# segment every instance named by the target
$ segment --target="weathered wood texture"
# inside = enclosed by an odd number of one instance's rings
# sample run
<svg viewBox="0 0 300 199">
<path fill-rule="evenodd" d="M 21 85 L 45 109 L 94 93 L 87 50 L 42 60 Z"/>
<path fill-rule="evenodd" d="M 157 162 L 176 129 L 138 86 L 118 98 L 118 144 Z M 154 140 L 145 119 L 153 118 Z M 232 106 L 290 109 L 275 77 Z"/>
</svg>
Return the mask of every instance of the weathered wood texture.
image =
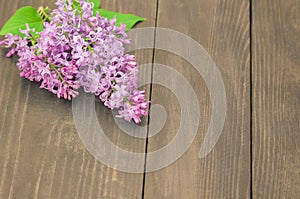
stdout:
<svg viewBox="0 0 300 199">
<path fill-rule="evenodd" d="M 299 37 L 300 33 L 300 1 L 296 0 L 275 1 L 267 0 L 253 0 L 253 6 L 253 81 L 253 163 L 253 198 L 300 198 L 300 82 L 300 41 Z"/>
<path fill-rule="evenodd" d="M 155 62 L 171 66 L 185 76 L 196 92 L 200 106 L 201 115 L 200 126 L 197 136 L 189 150 L 177 161 L 168 167 L 146 175 L 145 194 L 145 199 L 160 198 L 176 199 L 189 198 L 249 198 L 250 194 L 250 76 L 249 0 L 236 1 L 231 0 L 227 1 L 193 0 L 185 1 L 177 0 L 160 0 L 158 8 L 158 27 L 174 29 L 193 38 L 205 48 L 215 61 L 222 74 L 225 84 L 227 99 L 227 113 L 225 125 L 223 132 L 213 151 L 206 158 L 198 159 L 199 150 L 205 136 L 211 116 L 211 107 L 209 93 L 201 76 L 190 64 L 173 54 L 160 51 L 155 52 Z M 149 139 L 148 151 L 154 151 L 168 144 L 176 135 L 180 122 L 180 107 L 174 95 L 164 87 L 153 85 L 152 102 L 164 105 L 169 117 L 163 130 L 157 135 Z M 171 149 L 171 153 L 176 149 Z"/>
<path fill-rule="evenodd" d="M 161 170 L 144 174 L 130 174 L 111 169 L 94 159 L 84 147 L 75 129 L 70 102 L 58 99 L 53 95 L 42 89 L 36 84 L 19 77 L 19 70 L 15 67 L 16 57 L 8 60 L 5 56 L 6 50 L 1 47 L 0 80 L 0 199 L 35 198 L 124 198 L 167 199 L 226 198 L 300 198 L 300 73 L 300 37 L 300 0 L 225 0 L 102 0 L 102 7 L 111 10 L 135 14 L 148 18 L 146 22 L 140 23 L 138 27 L 154 27 L 157 21 L 158 27 L 174 29 L 191 37 L 201 44 L 213 58 L 221 72 L 225 84 L 227 99 L 227 115 L 223 132 L 212 152 L 203 159 L 198 159 L 198 153 L 206 133 L 211 115 L 211 104 L 208 90 L 202 77 L 188 62 L 173 54 L 159 50 L 155 51 L 155 62 L 170 66 L 182 74 L 194 88 L 200 105 L 201 118 L 198 133 L 190 148 L 176 162 Z M 152 97 L 152 103 L 165 106 L 168 116 L 166 124 L 160 133 L 150 138 L 147 146 L 145 139 L 135 139 L 123 133 L 114 122 L 110 111 L 97 102 L 96 106 L 99 122 L 109 138 L 116 145 L 129 151 L 144 152 L 146 146 L 149 153 L 167 145 L 176 135 L 180 122 L 180 107 L 175 95 L 165 87 L 153 84 L 151 90 L 149 84 L 145 88 Z M 15 0 L 13 1 L 0 1 L 0 26 L 21 6 L 30 5 L 37 7 L 41 5 L 53 5 L 54 0 L 47 1 L 29 0 Z M 134 52 L 137 56 L 140 64 L 151 63 L 153 53 L 151 49 Z M 252 57 L 250 50 L 250 3 L 252 3 Z M 142 74 L 149 78 L 151 74 Z M 250 65 L 252 59 L 252 71 Z"/>
<path fill-rule="evenodd" d="M 90 155 L 81 142 L 76 131 L 72 115 L 71 103 L 64 100 L 59 100 L 53 95 L 42 89 L 36 84 L 19 77 L 19 72 L 15 65 L 16 59 L 8 59 L 4 56 L 6 51 L 2 48 L 0 54 L 1 58 L 0 77 L 0 158 L 0 199 L 8 198 L 12 199 L 23 198 L 136 198 L 142 198 L 143 174 L 133 174 L 120 172 L 107 167 L 96 160 Z M 130 151 L 145 152 L 145 140 L 134 139 L 123 134 L 114 123 L 110 112 L 99 103 L 97 107 L 99 120 L 107 135 L 116 145 L 121 146 Z M 138 27 L 155 25 L 156 1 L 152 0 L 141 1 L 137 0 L 108 1 L 102 0 L 102 7 L 111 10 L 127 13 L 133 13 L 149 19 Z M 0 27 L 21 6 L 30 5 L 36 7 L 43 5 L 54 5 L 54 0 L 46 1 L 14 0 L 16 1 L 0 1 Z M 152 63 L 152 51 L 136 52 L 139 63 Z M 149 86 L 145 89 L 149 90 Z"/>
</svg>

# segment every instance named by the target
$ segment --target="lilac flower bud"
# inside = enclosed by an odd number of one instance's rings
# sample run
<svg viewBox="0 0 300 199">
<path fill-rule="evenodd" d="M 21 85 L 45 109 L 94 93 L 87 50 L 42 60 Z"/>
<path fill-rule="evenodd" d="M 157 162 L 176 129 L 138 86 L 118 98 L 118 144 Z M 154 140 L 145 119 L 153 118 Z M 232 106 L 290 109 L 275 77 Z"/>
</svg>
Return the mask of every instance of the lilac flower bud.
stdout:
<svg viewBox="0 0 300 199">
<path fill-rule="evenodd" d="M 13 47 L 7 54 L 6 56 L 9 57 L 11 57 L 16 51 L 15 47 L 14 49 Z"/>
<path fill-rule="evenodd" d="M 137 58 L 133 55 L 126 54 L 124 57 L 126 60 L 131 61 L 135 61 L 136 59 Z"/>
<path fill-rule="evenodd" d="M 98 25 L 98 21 L 97 17 L 90 17 L 89 16 L 88 21 L 93 27 L 96 27 Z"/>
<path fill-rule="evenodd" d="M 6 40 L 2 40 L 1 42 L 0 40 L 0 45 L 5 45 L 6 44 Z"/>
<path fill-rule="evenodd" d="M 44 55 L 40 54 L 39 56 L 38 54 L 38 59 L 42 60 L 44 57 Z"/>
</svg>

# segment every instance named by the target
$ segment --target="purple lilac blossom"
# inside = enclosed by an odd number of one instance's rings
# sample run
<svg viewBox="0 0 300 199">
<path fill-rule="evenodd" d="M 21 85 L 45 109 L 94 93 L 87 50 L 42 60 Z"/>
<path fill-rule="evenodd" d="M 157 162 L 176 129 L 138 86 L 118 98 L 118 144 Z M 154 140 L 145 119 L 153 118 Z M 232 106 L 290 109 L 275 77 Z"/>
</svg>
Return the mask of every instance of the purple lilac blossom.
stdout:
<svg viewBox="0 0 300 199">
<path fill-rule="evenodd" d="M 6 47 L 11 49 L 7 55 L 9 57 L 16 53 L 20 57 L 17 65 L 21 73 L 19 75 L 33 81 L 41 82 L 41 87 L 57 95 L 58 98 L 64 98 L 70 100 L 79 94 L 78 89 L 82 86 L 85 92 L 95 94 L 109 109 L 118 109 L 118 113 L 117 117 L 122 118 L 130 122 L 132 120 L 137 123 L 141 123 L 141 117 L 147 115 L 147 111 L 149 104 L 145 96 L 145 91 L 138 91 L 138 70 L 135 56 L 124 53 L 124 44 L 128 44 L 131 42 L 127 38 L 125 25 L 116 26 L 116 19 L 109 20 L 100 16 L 98 12 L 93 17 L 93 3 L 88 2 L 81 0 L 76 1 L 80 7 L 75 10 L 72 5 L 75 1 L 69 0 L 58 0 L 55 4 L 59 7 L 51 13 L 51 20 L 43 23 L 44 29 L 42 32 L 38 33 L 38 37 L 31 36 L 36 32 L 26 24 L 26 29 L 20 32 L 25 35 L 23 39 L 19 35 L 14 36 L 10 34 L 6 35 L 6 39 L 0 43 Z"/>
</svg>

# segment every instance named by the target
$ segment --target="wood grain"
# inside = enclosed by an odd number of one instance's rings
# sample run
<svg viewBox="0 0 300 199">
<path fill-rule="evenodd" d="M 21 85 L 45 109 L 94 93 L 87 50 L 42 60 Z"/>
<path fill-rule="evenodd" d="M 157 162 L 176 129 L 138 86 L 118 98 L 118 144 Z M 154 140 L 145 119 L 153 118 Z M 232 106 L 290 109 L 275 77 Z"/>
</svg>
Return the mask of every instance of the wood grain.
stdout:
<svg viewBox="0 0 300 199">
<path fill-rule="evenodd" d="M 39 89 L 39 85 L 19 77 L 19 72 L 15 66 L 17 58 L 6 59 L 7 50 L 0 48 L 0 198 L 16 199 L 21 198 L 99 198 L 107 199 L 124 198 L 128 199 L 143 198 L 147 199 L 208 198 L 300 198 L 300 67 L 300 39 L 300 1 L 296 0 L 242 0 L 238 1 L 198 0 L 101 0 L 102 8 L 127 13 L 133 13 L 148 19 L 137 27 L 157 26 L 176 30 L 191 37 L 201 44 L 213 58 L 221 72 L 225 84 L 227 99 L 227 115 L 223 132 L 212 152 L 203 159 L 198 159 L 198 153 L 206 133 L 211 115 L 211 104 L 208 90 L 202 77 L 187 61 L 173 54 L 163 51 L 155 50 L 155 62 L 171 66 L 185 77 L 195 90 L 200 107 L 201 116 L 198 133 L 190 148 L 176 162 L 165 168 L 145 175 L 125 173 L 112 169 L 97 161 L 85 148 L 78 136 L 73 120 L 71 103 L 60 99 L 44 90 Z M 114 122 L 111 112 L 99 103 L 95 104 L 99 121 L 107 136 L 114 144 L 129 151 L 144 152 L 146 146 L 148 152 L 157 150 L 167 145 L 176 135 L 180 122 L 180 105 L 174 94 L 165 87 L 153 84 L 144 87 L 151 96 L 152 104 L 160 104 L 165 107 L 168 114 L 167 122 L 160 133 L 148 139 L 148 145 L 145 140 L 131 137 L 122 132 Z M 0 1 L 0 27 L 21 6 L 30 5 L 36 7 L 43 5 L 53 5 L 55 0 L 46 1 L 32 0 L 15 0 L 13 1 Z M 153 49 L 135 51 L 139 64 L 152 63 Z M 250 56 L 250 1 L 252 5 L 252 56 Z M 150 78 L 150 73 L 140 75 Z M 158 2 L 158 18 L 155 16 Z M 250 107 L 252 102 L 252 119 Z M 148 125 L 146 119 L 143 125 Z M 252 72 L 250 65 L 252 59 Z"/>
<path fill-rule="evenodd" d="M 250 198 L 250 74 L 249 1 L 245 0 L 237 1 L 230 0 L 226 1 L 194 0 L 160 0 L 158 8 L 158 26 L 177 30 L 193 38 L 205 48 L 215 61 L 222 74 L 226 88 L 227 102 L 227 116 L 223 132 L 213 151 L 205 158 L 199 159 L 198 154 L 209 124 L 211 113 L 211 107 L 208 90 L 201 76 L 191 65 L 181 58 L 167 52 L 155 51 L 155 62 L 171 66 L 185 76 L 196 92 L 200 106 L 201 116 L 200 124 L 197 136 L 192 145 L 181 158 L 171 165 L 158 171 L 146 174 L 145 193 L 145 199 L 160 198 L 176 199 L 189 198 Z M 168 114 L 168 120 L 162 131 L 157 135 L 149 139 L 148 151 L 154 151 L 168 144 L 176 135 L 180 122 L 180 106 L 174 94 L 164 87 L 153 85 L 152 104 L 158 103 L 165 107 Z M 171 153 L 177 149 L 169 149 Z"/>
<path fill-rule="evenodd" d="M 0 54 L 1 58 L 0 73 L 0 198 L 16 199 L 21 198 L 111 198 L 125 198 L 130 199 L 142 197 L 143 179 L 143 174 L 132 174 L 122 172 L 109 168 L 96 160 L 90 155 L 81 142 L 76 131 L 72 115 L 72 103 L 58 99 L 52 94 L 39 88 L 39 85 L 19 77 L 19 72 L 15 65 L 16 57 L 8 60 L 5 56 L 7 51 L 1 47 Z M 124 136 L 120 129 L 115 125 L 111 112 L 101 105 L 97 103 L 97 113 L 101 124 L 110 139 L 117 145 L 131 151 L 145 152 L 145 139 L 134 139 L 128 136 Z M 135 0 L 110 1 L 102 0 L 102 8 L 127 13 L 132 13 L 149 19 L 145 22 L 137 26 L 155 26 L 156 0 L 141 1 Z M 36 7 L 43 5 L 54 5 L 54 0 L 49 1 L 27 0 L 17 0 L 13 1 L 0 1 L 0 27 L 21 6 L 30 5 Z M 139 64 L 152 62 L 152 50 L 140 52 L 136 52 Z M 149 94 L 149 86 L 145 87 Z"/>
<path fill-rule="evenodd" d="M 253 1 L 253 166 L 253 198 L 300 198 L 300 192 L 300 108 L 300 42 L 299 38 L 300 32 L 300 1 L 290 0 L 278 0 L 276 1 L 267 0 Z"/>
</svg>

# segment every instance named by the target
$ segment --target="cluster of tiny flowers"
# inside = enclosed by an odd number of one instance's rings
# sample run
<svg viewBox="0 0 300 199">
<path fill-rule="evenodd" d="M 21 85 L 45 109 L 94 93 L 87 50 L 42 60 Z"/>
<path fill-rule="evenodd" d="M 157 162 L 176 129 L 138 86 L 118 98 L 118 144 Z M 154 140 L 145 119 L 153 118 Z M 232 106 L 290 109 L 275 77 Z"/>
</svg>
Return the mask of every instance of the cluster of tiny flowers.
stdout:
<svg viewBox="0 0 300 199">
<path fill-rule="evenodd" d="M 58 0 L 55 4 L 59 7 L 53 11 L 48 21 L 44 22 L 44 30 L 38 34 L 38 38 L 32 36 L 35 31 L 27 26 L 26 30 L 21 30 L 21 33 L 25 35 L 23 38 L 17 35 L 14 36 L 10 34 L 6 35 L 6 39 L 0 43 L 7 48 L 11 48 L 7 55 L 9 57 L 16 53 L 19 57 L 17 66 L 21 72 L 20 75 L 32 81 L 41 82 L 41 87 L 57 95 L 58 98 L 64 98 L 70 100 L 79 94 L 78 90 L 81 86 L 85 92 L 95 94 L 109 108 L 118 110 L 118 117 L 129 121 L 133 120 L 137 123 L 141 123 L 141 117 L 147 115 L 147 111 L 149 104 L 145 96 L 145 91 L 138 90 L 138 70 L 135 56 L 123 53 L 125 50 L 123 46 L 130 43 L 125 32 L 126 25 L 116 26 L 116 19 L 108 20 L 98 15 L 100 14 L 93 15 L 93 3 L 87 2 L 83 0 L 71 1 L 73 0 Z M 73 9 L 76 2 L 78 9 Z"/>
</svg>

